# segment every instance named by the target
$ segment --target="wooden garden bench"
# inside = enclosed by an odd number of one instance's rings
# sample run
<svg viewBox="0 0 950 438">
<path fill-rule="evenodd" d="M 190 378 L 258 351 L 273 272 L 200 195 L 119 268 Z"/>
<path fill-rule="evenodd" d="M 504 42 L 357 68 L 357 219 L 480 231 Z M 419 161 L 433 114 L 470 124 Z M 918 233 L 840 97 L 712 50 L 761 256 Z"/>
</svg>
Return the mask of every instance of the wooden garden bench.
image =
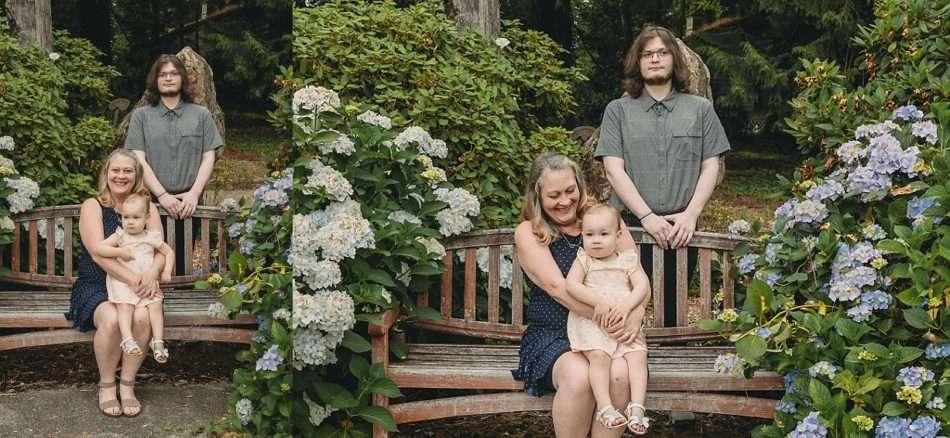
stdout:
<svg viewBox="0 0 950 438">
<path fill-rule="evenodd" d="M 523 393 L 523 383 L 513 379 L 510 372 L 518 366 L 518 343 L 524 329 L 524 279 L 516 255 L 512 255 L 512 286 L 510 291 L 500 288 L 500 256 L 503 246 L 513 244 L 513 229 L 476 232 L 445 240 L 447 272 L 443 272 L 438 302 L 430 303 L 425 293 L 418 296 L 418 305 L 429 305 L 439 310 L 444 320 L 413 323 L 412 329 L 456 335 L 482 340 L 491 339 L 511 342 L 502 346 L 500 342 L 455 344 L 408 343 L 408 358 L 400 361 L 390 360 L 390 329 L 400 316 L 395 308 L 383 313 L 382 323 L 370 325 L 373 363 L 382 363 L 387 375 L 401 388 L 484 390 L 476 394 L 390 404 L 388 397 L 374 395 L 374 405 L 389 407 L 397 424 L 449 417 L 521 411 L 550 410 L 553 396 L 535 397 Z M 653 276 L 652 323 L 645 328 L 649 349 L 648 410 L 684 411 L 771 418 L 777 400 L 750 396 L 750 392 L 785 390 L 781 375 L 760 372 L 748 380 L 720 374 L 712 369 L 718 354 L 735 351 L 729 346 L 696 346 L 696 341 L 720 339 L 718 334 L 699 329 L 691 319 L 710 318 L 713 310 L 713 266 L 716 261 L 725 274 L 731 269 L 729 255 L 741 241 L 719 234 L 697 232 L 689 246 L 698 248 L 699 286 L 697 294 L 689 294 L 686 248 L 677 252 L 677 310 L 675 327 L 663 328 L 663 274 Z M 479 248 L 489 248 L 488 280 L 480 283 L 475 254 Z M 730 275 L 721 275 L 722 302 L 726 308 L 735 306 L 734 289 Z M 455 269 L 464 269 L 461 303 L 453 302 L 453 279 L 458 282 Z M 654 247 L 653 273 L 664 273 L 662 251 Z M 653 243 L 652 238 L 640 228 L 630 228 L 637 243 Z M 375 426 L 374 437 L 387 437 L 387 432 Z M 465 252 L 464 263 L 459 267 L 455 252 Z M 688 310 L 690 302 L 698 314 L 690 316 Z"/>
<path fill-rule="evenodd" d="M 72 328 L 73 322 L 65 319 L 64 313 L 68 311 L 72 286 L 78 261 L 74 243 L 79 241 L 78 226 L 79 204 L 35 209 L 12 217 L 15 224 L 13 242 L 0 250 L 0 266 L 4 271 L 0 288 L 0 328 L 25 329 L 0 337 L 0 351 L 35 346 L 91 341 L 94 332 L 80 333 Z M 194 215 L 200 222 L 200 237 L 196 248 L 191 226 L 184 226 L 185 251 L 177 256 L 196 263 L 185 263 L 185 272 L 175 272 L 171 281 L 163 284 L 165 319 L 165 338 L 175 340 L 200 340 L 249 343 L 255 329 L 232 327 L 241 324 L 256 324 L 256 318 L 242 313 L 234 319 L 219 319 L 208 315 L 208 306 L 217 300 L 211 291 L 193 289 L 191 285 L 215 272 L 226 273 L 228 249 L 226 231 L 223 225 L 226 214 L 218 208 L 198 207 Z M 161 208 L 162 217 L 170 226 L 165 240 L 174 248 L 174 222 Z M 63 225 L 62 249 L 56 249 L 54 224 L 60 218 Z M 45 220 L 47 240 L 40 245 L 39 220 Z M 212 258 L 212 248 L 216 248 L 216 254 Z M 28 228 L 23 232 L 22 224 Z"/>
</svg>

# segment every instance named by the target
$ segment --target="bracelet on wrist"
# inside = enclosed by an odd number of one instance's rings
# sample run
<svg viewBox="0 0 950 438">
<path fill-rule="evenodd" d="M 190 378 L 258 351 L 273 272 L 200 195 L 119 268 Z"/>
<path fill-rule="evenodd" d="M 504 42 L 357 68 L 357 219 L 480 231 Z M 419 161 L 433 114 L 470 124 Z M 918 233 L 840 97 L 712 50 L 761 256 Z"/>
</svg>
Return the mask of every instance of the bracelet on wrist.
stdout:
<svg viewBox="0 0 950 438">
<path fill-rule="evenodd" d="M 156 199 L 161 199 L 161 197 L 166 195 L 168 194 L 167 191 L 165 191 L 160 194 L 156 196 Z"/>
<path fill-rule="evenodd" d="M 643 220 L 652 215 L 654 215 L 654 213 L 655 212 L 651 211 L 650 212 L 643 216 L 637 219 L 640 220 L 642 222 Z"/>
</svg>

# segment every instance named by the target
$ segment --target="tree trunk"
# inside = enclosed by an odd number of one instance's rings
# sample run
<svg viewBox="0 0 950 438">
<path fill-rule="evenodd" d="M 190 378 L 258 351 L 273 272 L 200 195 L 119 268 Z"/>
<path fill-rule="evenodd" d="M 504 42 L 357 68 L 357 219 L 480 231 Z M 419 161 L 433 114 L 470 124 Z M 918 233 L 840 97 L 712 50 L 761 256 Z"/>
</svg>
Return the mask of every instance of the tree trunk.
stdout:
<svg viewBox="0 0 950 438">
<path fill-rule="evenodd" d="M 101 61 L 105 64 L 112 64 L 112 48 L 113 30 L 111 21 L 112 13 L 112 0 L 84 0 L 82 5 L 78 7 L 79 29 L 79 36 L 87 39 L 97 48 L 103 53 Z"/>
<path fill-rule="evenodd" d="M 499 36 L 500 32 L 500 7 L 499 0 L 444 0 L 446 11 L 449 16 L 454 19 L 459 30 L 464 31 L 471 29 L 475 30 L 487 38 L 493 40 Z"/>
<path fill-rule="evenodd" d="M 52 24 L 50 0 L 7 0 L 7 10 L 12 34 L 24 47 L 33 43 L 49 53 L 52 49 Z"/>
</svg>

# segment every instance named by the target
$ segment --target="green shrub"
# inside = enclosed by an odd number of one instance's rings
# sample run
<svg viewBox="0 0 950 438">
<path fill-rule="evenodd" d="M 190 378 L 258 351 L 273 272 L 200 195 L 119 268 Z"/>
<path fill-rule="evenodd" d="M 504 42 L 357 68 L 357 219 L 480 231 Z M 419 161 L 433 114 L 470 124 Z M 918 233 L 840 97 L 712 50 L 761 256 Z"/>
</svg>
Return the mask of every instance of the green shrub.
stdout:
<svg viewBox="0 0 950 438">
<path fill-rule="evenodd" d="M 741 246 L 736 250 L 737 295 L 745 295 L 741 309 L 723 309 L 714 320 L 700 321 L 700 327 L 725 332 L 736 345 L 738 355 L 722 355 L 716 362 L 717 371 L 743 376 L 764 368 L 785 375 L 786 393 L 776 408 L 776 423 L 759 429 L 755 436 L 933 437 L 950 433 L 950 384 L 950 269 L 950 209 L 950 154 L 947 149 L 950 117 L 946 101 L 948 90 L 945 19 L 950 8 L 923 1 L 881 1 L 876 6 L 877 21 L 855 40 L 871 60 L 883 62 L 866 85 L 848 92 L 835 65 L 822 61 L 808 62 L 798 81 L 805 88 L 792 102 L 797 113 L 788 123 L 803 150 L 816 154 L 788 182 L 790 199 L 776 211 L 770 234 L 762 235 L 759 250 Z"/>
<path fill-rule="evenodd" d="M 544 128 L 532 134 L 528 139 L 529 151 L 529 156 L 534 157 L 545 151 L 555 151 L 563 154 L 567 156 L 577 163 L 580 163 L 581 157 L 581 148 L 578 142 L 570 137 L 570 132 L 562 128 L 550 127 L 552 128 Z"/>
<path fill-rule="evenodd" d="M 78 203 L 93 193 L 98 169 L 112 142 L 113 130 L 109 122 L 100 116 L 108 105 L 109 91 L 108 84 L 117 73 L 113 68 L 99 64 L 96 49 L 85 40 L 70 37 L 64 32 L 55 32 L 54 52 L 48 54 L 34 47 L 20 47 L 5 24 L 0 24 L 0 124 L 0 134 L 16 138 L 17 147 L 13 153 L 13 158 L 22 174 L 36 181 L 42 190 L 37 201 L 38 206 Z"/>
<path fill-rule="evenodd" d="M 559 125 L 576 105 L 571 89 L 582 77 L 576 70 L 563 68 L 557 57 L 560 48 L 543 34 L 523 29 L 511 22 L 502 34 L 509 43 L 487 41 L 475 32 L 460 33 L 445 16 L 440 2 L 427 1 L 400 10 L 392 1 L 376 2 L 337 0 L 313 8 L 296 10 L 294 17 L 294 47 L 296 88 L 311 84 L 326 86 L 355 101 L 372 105 L 389 114 L 396 123 L 420 126 L 448 143 L 450 165 L 447 169 L 450 181 L 471 191 L 483 204 L 482 218 L 491 226 L 512 224 L 517 214 L 523 176 L 532 158 L 526 146 L 526 135 L 544 125 Z"/>
</svg>

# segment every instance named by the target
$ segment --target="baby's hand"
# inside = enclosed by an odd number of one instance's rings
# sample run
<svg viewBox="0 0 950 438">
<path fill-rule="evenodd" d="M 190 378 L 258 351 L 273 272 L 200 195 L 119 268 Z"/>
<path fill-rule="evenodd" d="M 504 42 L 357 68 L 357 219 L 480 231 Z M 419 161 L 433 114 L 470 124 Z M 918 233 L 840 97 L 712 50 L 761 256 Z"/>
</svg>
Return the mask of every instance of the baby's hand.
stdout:
<svg viewBox="0 0 950 438">
<path fill-rule="evenodd" d="M 605 319 L 604 327 L 608 327 L 612 326 L 616 324 L 624 324 L 629 313 L 622 305 L 618 305 L 611 308 Z"/>
<path fill-rule="evenodd" d="M 594 308 L 594 313 L 591 320 L 600 325 L 604 326 L 607 317 L 611 310 L 610 304 L 605 300 L 601 300 Z"/>
<path fill-rule="evenodd" d="M 132 252 L 131 248 L 122 248 L 122 252 L 120 253 L 119 258 L 124 261 L 130 261 L 134 260 L 134 256 Z"/>
</svg>

